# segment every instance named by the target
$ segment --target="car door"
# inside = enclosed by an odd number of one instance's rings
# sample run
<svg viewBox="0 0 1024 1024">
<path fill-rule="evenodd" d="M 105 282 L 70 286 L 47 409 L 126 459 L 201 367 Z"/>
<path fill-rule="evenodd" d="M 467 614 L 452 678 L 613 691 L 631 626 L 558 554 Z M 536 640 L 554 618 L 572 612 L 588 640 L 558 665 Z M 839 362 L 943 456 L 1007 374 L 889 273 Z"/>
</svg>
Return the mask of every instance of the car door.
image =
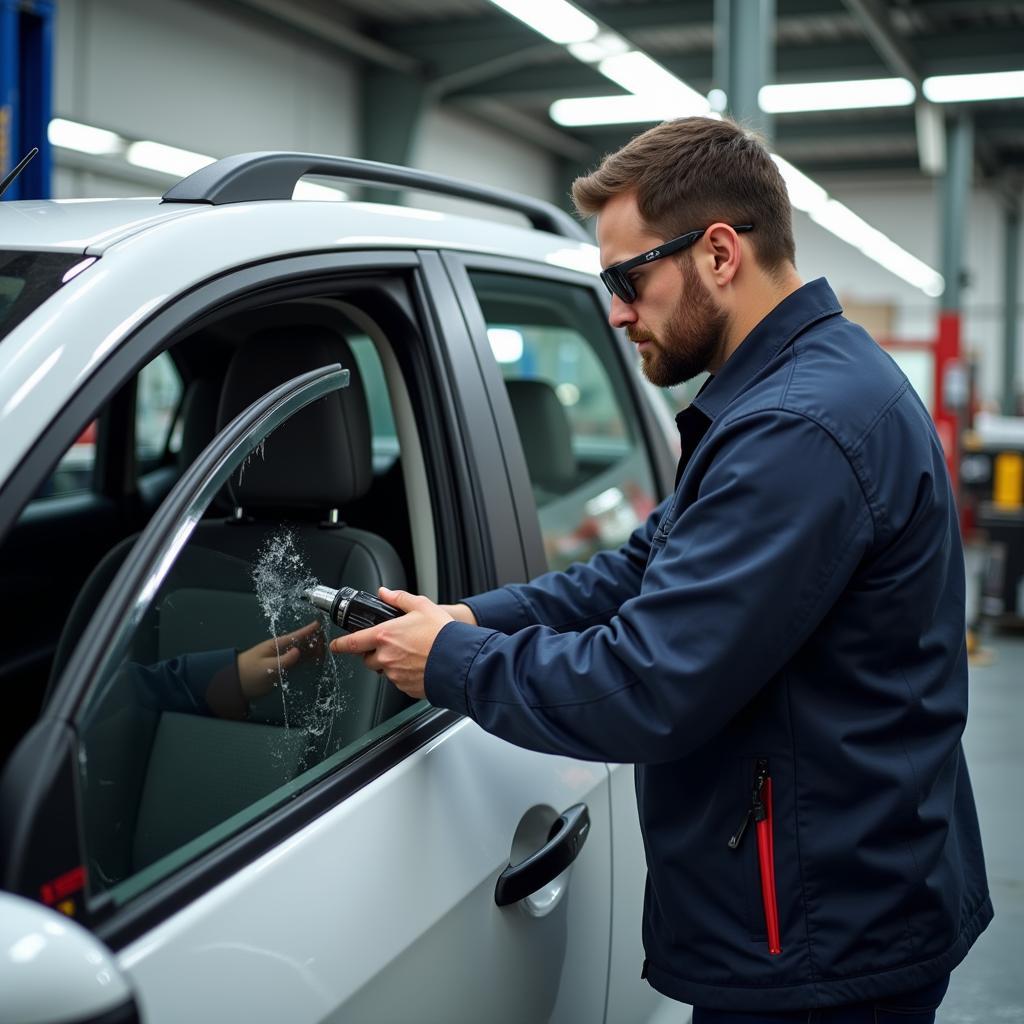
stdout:
<svg viewBox="0 0 1024 1024">
<path fill-rule="evenodd" d="M 482 365 L 503 436 L 531 577 L 587 559 L 599 551 L 621 545 L 672 487 L 675 456 L 665 438 L 662 399 L 638 375 L 632 353 L 606 322 L 607 300 L 590 274 L 503 258 L 449 253 L 445 257 L 446 270 L 458 295 Z M 679 1004 L 659 996 L 639 978 L 643 957 L 640 929 L 646 871 L 631 765 L 610 765 L 613 850 L 613 926 L 607 1021 L 621 1023 L 681 1018 Z"/>
<path fill-rule="evenodd" d="M 607 766 L 533 754 L 489 737 L 469 721 L 418 701 L 322 756 L 310 759 L 308 737 L 268 720 L 222 721 L 188 706 L 195 672 L 209 685 L 232 659 L 231 633 L 222 644 L 220 668 L 187 647 L 210 623 L 196 619 L 175 630 L 179 645 L 148 659 L 166 609 L 205 605 L 194 592 L 237 583 L 224 608 L 251 607 L 244 560 L 196 543 L 196 526 L 225 482 L 271 449 L 307 400 L 339 383 L 336 369 L 282 386 L 246 410 L 212 441 L 153 516 L 101 601 L 46 713 L 11 757 L 0 788 L 3 820 L 3 886 L 61 907 L 90 926 L 108 945 L 134 985 L 145 1021 L 220 1020 L 232 1013 L 254 1021 L 574 1021 L 604 1018 L 611 917 L 611 837 Z M 440 399 L 463 430 L 439 438 L 455 483 L 443 499 L 457 507 L 438 539 L 455 566 L 448 585 L 486 586 L 524 575 L 521 539 L 502 519 L 512 506 L 489 409 L 477 406 L 480 389 L 465 334 L 433 330 L 451 289 L 412 277 L 426 347 L 408 360 L 438 382 Z M 422 368 L 428 358 L 459 368 L 447 378 L 442 367 Z M 228 630 L 242 621 L 223 611 Z"/>
</svg>

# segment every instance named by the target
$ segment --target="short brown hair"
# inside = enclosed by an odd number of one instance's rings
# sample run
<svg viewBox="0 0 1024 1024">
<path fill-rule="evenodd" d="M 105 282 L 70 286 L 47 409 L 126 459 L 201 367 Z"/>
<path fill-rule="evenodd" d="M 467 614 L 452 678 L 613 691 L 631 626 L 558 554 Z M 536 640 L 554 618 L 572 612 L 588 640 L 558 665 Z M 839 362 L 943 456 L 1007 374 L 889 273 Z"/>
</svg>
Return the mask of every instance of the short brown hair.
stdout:
<svg viewBox="0 0 1024 1024">
<path fill-rule="evenodd" d="M 756 229 L 748 236 L 761 266 L 772 274 L 795 262 L 791 207 L 785 182 L 760 137 L 729 120 L 693 117 L 668 120 L 638 135 L 618 151 L 606 155 L 596 170 L 572 182 L 572 198 L 581 216 L 596 215 L 614 195 L 635 191 L 639 211 L 648 228 L 667 239 L 721 221 L 731 224 L 752 223 Z"/>
</svg>

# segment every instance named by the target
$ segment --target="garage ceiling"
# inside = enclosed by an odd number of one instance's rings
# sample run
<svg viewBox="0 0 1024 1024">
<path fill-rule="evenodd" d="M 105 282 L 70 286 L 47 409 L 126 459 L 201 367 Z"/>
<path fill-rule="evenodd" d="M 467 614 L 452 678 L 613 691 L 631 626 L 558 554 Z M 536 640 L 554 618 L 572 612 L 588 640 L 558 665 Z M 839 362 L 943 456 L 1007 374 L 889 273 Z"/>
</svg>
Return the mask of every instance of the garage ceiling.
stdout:
<svg viewBox="0 0 1024 1024">
<path fill-rule="evenodd" d="M 548 116 L 549 103 L 562 97 L 616 95 L 623 91 L 595 70 L 483 0 L 306 0 L 274 7 L 283 21 L 290 7 L 336 23 L 351 52 L 359 53 L 358 39 L 366 40 L 362 58 L 420 77 L 435 96 L 542 144 L 572 165 L 588 165 L 647 126 L 642 124 L 567 129 L 554 124 Z M 1024 69 L 1024 0 L 776 0 L 775 65 L 777 82 L 802 82 L 1003 71 Z M 914 107 L 775 115 L 775 146 L 780 154 L 813 176 L 919 176 Z M 575 0 L 576 4 L 644 50 L 702 94 L 713 87 L 714 0 Z M 1024 100 L 973 103 L 978 179 L 1007 183 L 1024 174 Z"/>
</svg>

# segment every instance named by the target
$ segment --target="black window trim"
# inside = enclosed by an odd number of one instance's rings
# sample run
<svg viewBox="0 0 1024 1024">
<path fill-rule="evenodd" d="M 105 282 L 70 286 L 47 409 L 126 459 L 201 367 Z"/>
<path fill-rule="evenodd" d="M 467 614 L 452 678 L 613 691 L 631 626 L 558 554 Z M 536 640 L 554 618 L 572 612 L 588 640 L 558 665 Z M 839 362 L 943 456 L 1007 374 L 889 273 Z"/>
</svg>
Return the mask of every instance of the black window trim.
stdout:
<svg viewBox="0 0 1024 1024">
<path fill-rule="evenodd" d="M 634 356 L 623 332 L 614 330 L 606 322 L 610 301 L 598 277 L 567 268 L 509 257 L 449 252 L 444 254 L 444 261 L 467 323 L 490 395 L 492 411 L 502 435 L 519 436 L 500 370 L 490 352 L 482 310 L 469 277 L 470 271 L 487 271 L 521 278 L 535 278 L 548 282 L 554 281 L 584 288 L 589 292 L 604 320 L 607 334 L 612 341 L 612 352 L 645 447 L 644 454 L 661 499 L 674 490 L 675 465 L 666 448 L 653 414 L 643 396 L 632 363 Z M 529 560 L 531 578 L 549 570 L 531 483 L 521 445 L 505 452 L 511 475 L 510 484 L 522 530 L 523 541 Z"/>
<path fill-rule="evenodd" d="M 528 556 L 531 539 L 523 534 L 513 478 L 508 476 L 506 452 L 487 386 L 486 364 L 482 364 L 449 275 L 444 265 L 445 253 L 421 252 L 423 280 L 427 290 L 436 333 L 444 332 L 446 344 L 437 346 L 459 399 L 457 424 L 466 445 L 472 494 L 476 497 L 477 520 L 487 532 L 491 544 L 484 544 L 477 538 L 471 538 L 477 557 L 485 560 L 487 571 L 483 579 L 473 581 L 473 592 L 512 582 L 526 582 L 530 577 Z M 508 537 L 518 538 L 519 543 L 509 544 Z"/>
<path fill-rule="evenodd" d="M 307 254 L 262 261 L 228 271 L 189 290 L 145 320 L 104 362 L 50 423 L 0 491 L 0 538 L 4 535 L 65 450 L 110 398 L 175 337 L 224 315 L 225 307 L 321 294 L 338 283 L 348 286 L 362 278 L 379 280 L 382 273 L 411 273 L 416 307 L 409 311 L 424 334 L 424 343 L 445 352 L 422 305 L 454 305 L 449 286 L 434 274 L 428 282 L 418 255 L 408 250 L 381 249 Z M 347 764 L 315 782 L 309 788 L 159 882 L 120 908 L 105 897 L 86 909 L 81 918 L 115 952 L 372 781 L 462 719 L 459 714 L 425 705 L 421 714 L 381 738 Z M 62 681 L 37 726 L 51 726 L 70 717 L 85 680 Z M 464 535 L 483 533 L 478 495 L 467 493 L 460 480 L 453 483 Z M 474 590 L 497 584 L 493 565 L 480 565 L 477 556 L 463 569 Z M 451 423 L 436 425 L 440 435 L 451 435 Z M 450 387 L 444 379 L 432 386 Z M 449 393 L 448 404 L 459 402 Z"/>
</svg>

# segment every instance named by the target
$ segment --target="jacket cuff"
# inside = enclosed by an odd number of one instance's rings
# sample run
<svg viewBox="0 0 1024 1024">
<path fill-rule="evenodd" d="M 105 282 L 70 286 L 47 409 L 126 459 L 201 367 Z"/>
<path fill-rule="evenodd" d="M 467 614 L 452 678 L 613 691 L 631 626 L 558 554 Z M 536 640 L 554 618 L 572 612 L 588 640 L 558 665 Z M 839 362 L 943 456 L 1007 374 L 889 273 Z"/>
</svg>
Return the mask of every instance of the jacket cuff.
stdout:
<svg viewBox="0 0 1024 1024">
<path fill-rule="evenodd" d="M 493 636 L 499 634 L 495 630 L 453 621 L 445 625 L 438 634 L 428 656 L 424 671 L 424 686 L 426 699 L 435 707 L 447 708 L 472 717 L 468 687 L 468 677 L 469 671 L 482 646 Z"/>
<path fill-rule="evenodd" d="M 510 634 L 538 623 L 526 604 L 510 587 L 502 587 L 465 599 L 461 602 L 469 606 L 475 615 L 478 624 Z"/>
</svg>

